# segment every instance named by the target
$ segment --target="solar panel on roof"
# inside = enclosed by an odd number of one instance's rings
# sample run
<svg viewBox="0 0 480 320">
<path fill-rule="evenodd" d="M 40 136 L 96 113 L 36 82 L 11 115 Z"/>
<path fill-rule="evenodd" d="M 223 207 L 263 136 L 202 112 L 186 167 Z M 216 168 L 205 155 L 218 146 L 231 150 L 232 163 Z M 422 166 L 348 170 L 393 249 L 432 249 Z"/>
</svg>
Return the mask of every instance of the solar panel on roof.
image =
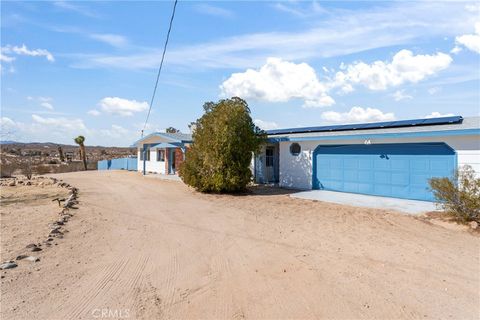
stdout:
<svg viewBox="0 0 480 320">
<path fill-rule="evenodd" d="M 464 119 L 463 118 L 459 116 L 452 116 L 450 117 L 435 118 L 425 119 L 423 123 L 424 124 L 433 124 L 452 123 L 457 123 Z"/>
<path fill-rule="evenodd" d="M 416 119 L 414 120 L 405 120 L 397 121 L 393 122 L 390 126 L 395 127 L 405 126 L 409 126 L 418 125 L 423 123 L 424 119 Z"/>
<path fill-rule="evenodd" d="M 329 132 L 336 131 L 357 130 L 376 129 L 389 128 L 404 127 L 415 126 L 432 125 L 449 124 L 460 123 L 463 121 L 463 117 L 459 116 L 454 116 L 450 117 L 446 117 L 425 119 L 419 119 L 405 120 L 385 122 L 369 123 L 351 124 L 343 125 L 321 126 L 314 127 L 294 128 L 284 129 L 266 130 L 267 134 L 271 135 L 282 134 L 303 133 L 314 132 Z"/>
<path fill-rule="evenodd" d="M 390 126 L 393 122 L 389 121 L 391 122 L 386 122 L 372 123 L 368 123 L 363 126 L 362 129 L 382 128 Z"/>
</svg>

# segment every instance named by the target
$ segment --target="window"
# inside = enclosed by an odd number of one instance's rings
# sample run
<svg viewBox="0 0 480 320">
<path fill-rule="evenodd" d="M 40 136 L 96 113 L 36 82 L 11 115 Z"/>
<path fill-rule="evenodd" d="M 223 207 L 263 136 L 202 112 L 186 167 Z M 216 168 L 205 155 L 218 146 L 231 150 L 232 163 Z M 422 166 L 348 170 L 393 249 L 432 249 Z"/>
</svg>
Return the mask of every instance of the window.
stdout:
<svg viewBox="0 0 480 320">
<path fill-rule="evenodd" d="M 157 161 L 165 161 L 165 151 L 164 149 L 161 149 L 157 150 Z"/>
<path fill-rule="evenodd" d="M 292 143 L 290 146 L 290 153 L 295 156 L 298 156 L 300 154 L 301 150 L 301 146 L 297 143 Z"/>
<path fill-rule="evenodd" d="M 273 167 L 274 165 L 274 148 L 272 147 L 267 147 L 266 150 L 266 159 L 265 157 L 266 163 L 266 167 Z"/>
<path fill-rule="evenodd" d="M 144 151 L 146 154 L 146 159 L 144 160 L 149 161 L 150 161 L 150 149 L 148 148 L 145 150 L 141 149 L 140 152 L 140 161 L 143 161 L 144 159 Z"/>
</svg>

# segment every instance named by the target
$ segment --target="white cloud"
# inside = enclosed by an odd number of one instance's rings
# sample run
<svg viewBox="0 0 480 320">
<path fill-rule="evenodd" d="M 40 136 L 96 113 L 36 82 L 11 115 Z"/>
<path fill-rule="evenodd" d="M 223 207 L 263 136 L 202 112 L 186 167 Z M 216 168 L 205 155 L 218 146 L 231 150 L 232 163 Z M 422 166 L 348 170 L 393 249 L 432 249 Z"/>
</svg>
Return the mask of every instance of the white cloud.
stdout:
<svg viewBox="0 0 480 320">
<path fill-rule="evenodd" d="M 317 1 L 313 1 L 306 6 L 305 7 L 303 2 L 278 2 L 273 6 L 276 10 L 288 13 L 303 19 L 310 16 L 327 13 L 328 11 L 321 6 Z"/>
<path fill-rule="evenodd" d="M 54 62 L 55 60 L 53 56 L 48 50 L 44 49 L 35 49 L 31 50 L 27 48 L 25 44 L 24 43 L 21 47 L 17 46 L 12 46 L 8 45 L 6 46 L 1 48 L 2 53 L 13 54 L 31 56 L 37 57 L 38 56 L 42 56 L 46 57 L 47 61 Z"/>
<path fill-rule="evenodd" d="M 100 132 L 101 134 L 111 138 L 122 138 L 129 139 L 131 136 L 131 132 L 121 126 L 113 124 L 110 129 L 101 129 Z"/>
<path fill-rule="evenodd" d="M 425 115 L 425 118 L 433 118 L 446 117 L 453 116 L 455 115 L 451 113 L 443 114 L 442 114 L 438 112 L 432 112 L 431 114 Z"/>
<path fill-rule="evenodd" d="M 297 30 L 289 32 L 270 32 L 243 34 L 201 43 L 197 43 L 169 48 L 168 55 L 168 65 L 182 66 L 190 71 L 211 68 L 235 68 L 239 69 L 254 68 L 262 65 L 267 57 L 276 56 L 286 60 L 302 61 L 352 54 L 369 50 L 416 43 L 416 40 L 434 37 L 454 36 L 468 32 L 478 15 L 465 9 L 464 4 L 443 1 L 433 2 L 429 1 L 415 2 L 391 1 L 389 5 L 352 10 L 328 8 L 327 14 L 322 19 L 314 18 L 304 23 L 314 26 L 303 30 Z M 121 68 L 134 70 L 158 68 L 162 48 L 147 48 L 143 47 L 130 54 L 89 54 L 77 55 L 73 66 L 81 68 L 103 67 L 112 68 Z"/>
<path fill-rule="evenodd" d="M 433 95 L 441 91 L 441 88 L 439 87 L 433 87 L 431 88 L 430 88 L 426 91 L 431 95 Z"/>
<path fill-rule="evenodd" d="M 326 121 L 330 123 L 358 123 L 369 122 L 388 121 L 396 119 L 394 113 L 383 113 L 380 109 L 371 108 L 353 107 L 350 111 L 342 113 L 331 111 L 321 113 L 321 118 Z"/>
<path fill-rule="evenodd" d="M 211 5 L 209 4 L 203 3 L 195 6 L 195 9 L 199 12 L 204 14 L 213 16 L 218 17 L 229 18 L 234 16 L 234 14 L 232 11 L 216 6 Z"/>
<path fill-rule="evenodd" d="M 233 73 L 220 87 L 223 96 L 237 96 L 246 99 L 250 99 L 262 100 L 272 102 L 286 102 L 292 99 L 303 99 L 305 107 L 316 107 L 329 106 L 334 104 L 334 100 L 326 94 L 328 90 L 326 86 L 319 81 L 314 69 L 305 63 L 296 64 L 276 58 L 268 58 L 266 64 L 257 70 L 249 69 L 242 73 Z"/>
<path fill-rule="evenodd" d="M 0 126 L 2 131 L 7 128 L 10 128 L 15 126 L 16 124 L 13 120 L 7 117 L 0 117 Z"/>
<path fill-rule="evenodd" d="M 85 125 L 81 119 L 70 119 L 61 117 L 57 118 L 46 118 L 33 114 L 32 118 L 34 122 L 47 128 L 50 130 L 59 131 L 66 131 L 71 132 L 78 131 L 83 132 L 88 130 Z"/>
<path fill-rule="evenodd" d="M 87 114 L 94 116 L 99 116 L 101 113 L 97 110 L 93 109 L 88 111 L 87 110 Z"/>
<path fill-rule="evenodd" d="M 0 117 L 0 138 L 3 140 L 10 139 L 14 139 L 17 125 L 16 122 L 11 119 L 7 117 Z"/>
<path fill-rule="evenodd" d="M 52 104 L 48 102 L 42 102 L 40 105 L 45 108 L 49 110 L 53 110 L 54 109 Z"/>
<path fill-rule="evenodd" d="M 137 112 L 141 112 L 147 110 L 149 105 L 146 101 L 141 102 L 134 100 L 129 100 L 117 97 L 105 97 L 99 102 L 99 106 L 100 106 L 102 110 L 108 113 L 123 116 L 131 116 Z"/>
<path fill-rule="evenodd" d="M 456 42 L 456 46 L 452 51 L 452 52 L 457 53 L 461 50 L 460 46 L 466 47 L 468 49 L 477 53 L 480 53 L 480 22 L 475 23 L 475 33 L 473 34 L 466 34 L 461 36 L 457 36 L 455 42 Z"/>
<path fill-rule="evenodd" d="M 90 34 L 89 37 L 95 40 L 103 42 L 115 47 L 121 47 L 125 46 L 128 42 L 126 38 L 123 36 L 115 34 Z"/>
<path fill-rule="evenodd" d="M 4 62 L 9 63 L 15 60 L 15 57 L 8 56 L 4 54 L 1 51 L 0 54 L 0 62 Z"/>
<path fill-rule="evenodd" d="M 372 90 L 382 90 L 409 82 L 414 83 L 418 82 L 448 67 L 453 59 L 448 55 L 440 52 L 434 55 L 414 55 L 410 50 L 402 50 L 394 55 L 391 62 L 376 61 L 371 64 L 367 64 L 363 62 L 359 62 L 346 66 L 346 70 L 337 72 L 335 79 L 335 85 L 350 90 L 352 84 L 360 84 Z"/>
<path fill-rule="evenodd" d="M 98 15 L 94 12 L 85 7 L 74 4 L 72 1 L 57 1 L 52 4 L 55 6 L 62 9 L 75 12 L 88 17 L 98 17 Z"/>
<path fill-rule="evenodd" d="M 406 94 L 404 90 L 398 90 L 396 91 L 395 91 L 393 95 L 392 95 L 395 101 L 399 101 L 409 99 L 413 99 L 413 96 Z"/>
<path fill-rule="evenodd" d="M 47 97 L 39 96 L 38 99 L 40 102 L 49 102 L 53 101 L 53 98 L 49 97 Z"/>
<path fill-rule="evenodd" d="M 269 130 L 278 128 L 278 127 L 277 123 L 268 121 L 264 121 L 260 119 L 255 119 L 252 121 L 256 124 L 255 125 L 264 130 Z"/>
</svg>

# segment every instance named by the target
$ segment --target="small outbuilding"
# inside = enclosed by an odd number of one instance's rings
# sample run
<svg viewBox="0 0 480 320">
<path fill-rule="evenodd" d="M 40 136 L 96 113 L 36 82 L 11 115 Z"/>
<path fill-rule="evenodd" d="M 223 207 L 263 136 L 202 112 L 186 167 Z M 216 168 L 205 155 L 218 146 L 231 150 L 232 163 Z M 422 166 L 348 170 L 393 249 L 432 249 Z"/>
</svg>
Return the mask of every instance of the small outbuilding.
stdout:
<svg viewBox="0 0 480 320">
<path fill-rule="evenodd" d="M 186 149 L 192 143 L 192 137 L 190 134 L 178 133 L 171 133 L 155 132 L 144 137 L 133 144 L 138 150 L 138 167 L 137 165 L 138 171 L 145 173 L 172 174 L 177 174 L 179 165 L 184 161 Z"/>
<path fill-rule="evenodd" d="M 451 177 L 457 168 L 469 164 L 479 175 L 480 171 L 480 117 L 468 117 L 455 116 L 449 117 L 342 125 L 310 127 L 272 130 L 268 131 L 268 143 L 254 160 L 254 174 L 256 182 L 277 184 L 281 187 L 300 189 L 317 189 L 428 201 L 433 200 L 433 195 L 429 187 L 428 180 L 433 177 Z"/>
</svg>

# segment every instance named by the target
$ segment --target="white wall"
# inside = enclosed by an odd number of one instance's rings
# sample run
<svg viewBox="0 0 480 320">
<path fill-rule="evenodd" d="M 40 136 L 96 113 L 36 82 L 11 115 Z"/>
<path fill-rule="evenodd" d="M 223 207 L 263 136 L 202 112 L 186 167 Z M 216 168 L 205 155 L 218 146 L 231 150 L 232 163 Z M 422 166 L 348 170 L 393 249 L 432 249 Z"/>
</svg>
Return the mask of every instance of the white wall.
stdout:
<svg viewBox="0 0 480 320">
<path fill-rule="evenodd" d="M 156 173 L 165 174 L 165 161 L 156 161 L 157 157 L 157 149 L 150 149 L 150 161 L 146 161 L 146 172 L 152 172 Z M 141 172 L 143 172 L 143 160 L 140 160 L 140 155 L 142 151 L 142 149 L 138 149 L 138 155 L 137 159 L 138 163 L 137 170 Z"/>
<path fill-rule="evenodd" d="M 290 154 L 289 148 L 292 142 L 290 141 L 284 142 L 280 142 L 280 152 L 279 156 L 280 160 L 279 168 L 280 182 L 281 187 L 300 189 L 312 189 L 312 160 L 313 152 L 318 145 L 353 144 L 363 144 L 364 140 L 360 135 L 358 139 L 340 140 L 319 140 L 298 142 L 302 149 L 300 156 L 294 156 Z M 480 140 L 478 136 L 472 135 L 470 136 L 438 137 L 400 138 L 391 138 L 369 139 L 372 144 L 379 143 L 409 143 L 432 142 L 444 142 L 454 149 L 455 149 L 458 155 L 458 163 L 459 167 L 466 164 L 471 165 L 480 177 Z"/>
</svg>

